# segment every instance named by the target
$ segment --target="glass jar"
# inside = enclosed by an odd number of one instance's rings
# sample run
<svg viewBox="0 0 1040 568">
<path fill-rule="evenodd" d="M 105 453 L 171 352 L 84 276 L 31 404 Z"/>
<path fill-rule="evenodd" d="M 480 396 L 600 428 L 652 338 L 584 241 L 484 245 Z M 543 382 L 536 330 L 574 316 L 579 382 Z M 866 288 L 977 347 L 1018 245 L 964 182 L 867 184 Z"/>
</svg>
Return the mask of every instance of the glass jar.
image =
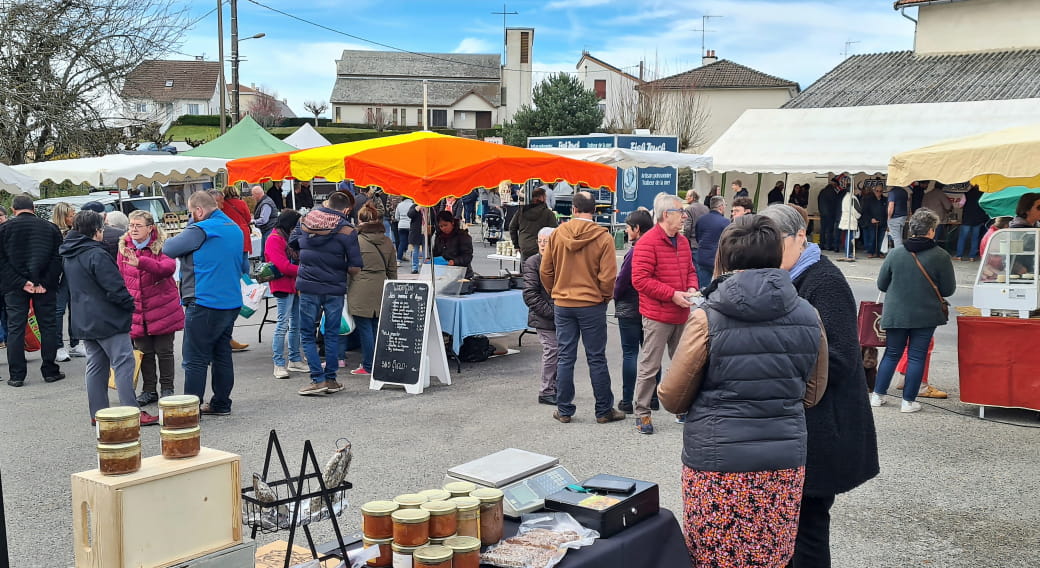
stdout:
<svg viewBox="0 0 1040 568">
<path fill-rule="evenodd" d="M 457 524 L 455 504 L 445 501 L 435 501 L 424 503 L 420 508 L 430 513 L 429 528 L 429 535 L 431 539 L 436 538 L 446 538 L 456 533 Z"/>
<path fill-rule="evenodd" d="M 445 501 L 451 498 L 452 496 L 449 492 L 443 489 L 428 489 L 426 490 L 420 491 L 416 494 L 426 497 L 429 502 L 438 501 Z"/>
<path fill-rule="evenodd" d="M 448 539 L 453 538 L 458 535 L 454 534 L 443 538 L 435 538 L 431 537 L 428 544 L 435 545 L 443 545 Z"/>
<path fill-rule="evenodd" d="M 440 545 L 429 545 L 418 548 L 414 551 L 413 556 L 414 568 L 452 568 L 453 552 L 451 548 Z"/>
<path fill-rule="evenodd" d="M 191 428 L 179 429 L 170 429 L 164 428 L 160 430 L 160 441 L 162 456 L 168 459 L 178 459 L 194 457 L 199 454 L 201 447 L 201 430 L 199 426 Z"/>
<path fill-rule="evenodd" d="M 390 568 L 393 564 L 393 553 L 391 548 L 392 538 L 376 539 L 372 539 L 367 537 L 363 537 L 363 547 L 366 549 L 372 547 L 379 547 L 379 556 L 366 561 L 366 565 L 377 568 Z"/>
<path fill-rule="evenodd" d="M 453 568 L 479 568 L 480 562 L 480 552 L 481 544 L 480 539 L 475 537 L 463 536 L 456 536 L 445 540 L 444 545 L 452 549 L 453 553 Z"/>
<path fill-rule="evenodd" d="M 98 468 L 103 475 L 122 475 L 137 472 L 141 465 L 141 445 L 139 440 L 120 444 L 97 444 L 98 460 Z"/>
<path fill-rule="evenodd" d="M 362 516 L 362 530 L 364 537 L 372 539 L 378 539 L 391 538 L 393 534 L 393 522 L 390 514 L 399 509 L 396 502 L 384 500 L 366 502 L 361 508 Z"/>
<path fill-rule="evenodd" d="M 457 509 L 457 535 L 462 536 L 468 536 L 480 538 L 480 500 L 472 497 L 457 497 L 448 501 L 455 504 Z"/>
<path fill-rule="evenodd" d="M 200 411 L 199 398 L 194 395 L 175 395 L 161 398 L 158 402 L 160 425 L 167 428 L 178 429 L 199 426 L 200 422 Z"/>
<path fill-rule="evenodd" d="M 468 494 L 478 487 L 473 483 L 465 481 L 449 482 L 443 486 L 443 489 L 449 492 L 453 498 L 458 497 L 466 497 L 470 495 Z"/>
<path fill-rule="evenodd" d="M 393 501 L 398 504 L 400 509 L 418 509 L 420 505 L 428 501 L 427 497 L 419 494 L 412 493 L 410 494 L 402 494 L 395 497 Z"/>
<path fill-rule="evenodd" d="M 403 546 L 393 541 L 391 545 L 393 561 L 393 568 L 413 568 L 413 553 L 419 548 L 426 545 L 426 543 L 420 546 Z"/>
<path fill-rule="evenodd" d="M 503 509 L 503 500 L 504 494 L 501 490 L 494 488 L 479 488 L 470 493 L 470 496 L 480 500 L 480 537 L 482 545 L 486 546 L 498 543 L 502 539 L 504 522 Z"/>
<path fill-rule="evenodd" d="M 427 543 L 429 539 L 429 524 L 430 514 L 420 509 L 400 509 L 392 513 L 393 529 L 392 533 L 394 542 L 403 546 L 419 546 Z"/>
<path fill-rule="evenodd" d="M 140 440 L 140 409 L 136 407 L 123 406 L 100 409 L 95 415 L 97 441 L 101 444 L 121 444 Z"/>
</svg>

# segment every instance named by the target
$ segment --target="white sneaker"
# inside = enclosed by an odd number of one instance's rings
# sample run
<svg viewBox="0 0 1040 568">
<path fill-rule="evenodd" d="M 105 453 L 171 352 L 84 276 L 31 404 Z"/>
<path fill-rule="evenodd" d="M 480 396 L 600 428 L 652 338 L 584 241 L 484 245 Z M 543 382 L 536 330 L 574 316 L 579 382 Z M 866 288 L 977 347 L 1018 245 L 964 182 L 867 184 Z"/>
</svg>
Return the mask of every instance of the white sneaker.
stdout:
<svg viewBox="0 0 1040 568">
<path fill-rule="evenodd" d="M 84 343 L 80 343 L 68 350 L 71 357 L 86 357 L 86 351 Z"/>
<path fill-rule="evenodd" d="M 307 363 L 300 361 L 293 362 L 289 362 L 287 367 L 288 371 L 293 372 L 309 372 L 309 367 Z"/>
<path fill-rule="evenodd" d="M 285 366 L 274 365 L 273 374 L 274 378 L 279 379 L 286 379 L 290 376 L 289 372 Z"/>
<path fill-rule="evenodd" d="M 921 404 L 915 401 L 913 402 L 903 400 L 901 406 L 900 413 L 912 413 L 920 411 L 922 409 Z"/>
<path fill-rule="evenodd" d="M 70 360 L 70 355 L 67 349 L 63 347 L 57 349 L 55 361 L 60 362 L 65 362 Z"/>
<path fill-rule="evenodd" d="M 870 395 L 870 407 L 879 407 L 883 405 L 885 401 L 879 394 L 871 392 Z"/>
</svg>

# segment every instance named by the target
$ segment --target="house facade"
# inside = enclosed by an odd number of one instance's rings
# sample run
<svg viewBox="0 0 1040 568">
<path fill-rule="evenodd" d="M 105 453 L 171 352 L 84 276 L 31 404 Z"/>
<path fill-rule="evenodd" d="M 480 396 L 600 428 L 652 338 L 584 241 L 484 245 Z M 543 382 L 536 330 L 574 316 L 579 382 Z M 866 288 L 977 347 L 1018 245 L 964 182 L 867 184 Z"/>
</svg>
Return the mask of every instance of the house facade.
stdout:
<svg viewBox="0 0 1040 568">
<path fill-rule="evenodd" d="M 179 61 L 173 60 L 145 60 L 127 75 L 120 93 L 126 118 L 136 122 L 157 122 L 164 131 L 174 120 L 183 115 L 208 115 L 219 114 L 219 98 L 220 90 L 219 75 L 220 63 L 200 60 Z"/>
<path fill-rule="evenodd" d="M 1040 20 L 1040 2 L 1030 0 L 896 0 L 895 8 L 901 10 L 907 18 L 914 20 L 916 27 L 914 52 L 920 55 L 927 55 L 995 51 L 1011 51 L 1040 48 L 1040 37 L 1035 33 L 1037 24 Z M 906 14 L 906 9 L 918 8 L 916 19 Z"/>
<path fill-rule="evenodd" d="M 640 64 L 640 76 L 636 76 L 593 56 L 587 51 L 583 51 L 581 58 L 576 66 L 576 72 L 584 87 L 596 93 L 600 108 L 604 113 L 603 127 L 608 130 L 630 132 L 633 128 L 634 110 L 637 104 L 638 94 L 636 87 L 644 82 L 641 77 L 642 64 Z"/>
</svg>

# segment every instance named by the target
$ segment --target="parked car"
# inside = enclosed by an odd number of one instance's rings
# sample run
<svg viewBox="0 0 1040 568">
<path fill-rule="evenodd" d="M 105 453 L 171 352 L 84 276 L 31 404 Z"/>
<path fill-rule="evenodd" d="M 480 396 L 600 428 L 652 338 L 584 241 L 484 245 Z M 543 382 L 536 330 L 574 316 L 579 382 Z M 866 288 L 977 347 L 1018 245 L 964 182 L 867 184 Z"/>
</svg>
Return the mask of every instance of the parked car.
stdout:
<svg viewBox="0 0 1040 568">
<path fill-rule="evenodd" d="M 34 201 L 36 215 L 49 220 L 54 206 L 60 202 L 68 202 L 77 212 L 83 204 L 93 201 L 101 202 L 105 207 L 106 212 L 120 210 L 126 215 L 135 210 L 145 210 L 152 214 L 153 218 L 161 220 L 164 214 L 172 210 L 163 196 L 140 197 L 130 198 L 127 192 L 117 192 L 98 191 L 83 195 L 50 198 Z"/>
</svg>

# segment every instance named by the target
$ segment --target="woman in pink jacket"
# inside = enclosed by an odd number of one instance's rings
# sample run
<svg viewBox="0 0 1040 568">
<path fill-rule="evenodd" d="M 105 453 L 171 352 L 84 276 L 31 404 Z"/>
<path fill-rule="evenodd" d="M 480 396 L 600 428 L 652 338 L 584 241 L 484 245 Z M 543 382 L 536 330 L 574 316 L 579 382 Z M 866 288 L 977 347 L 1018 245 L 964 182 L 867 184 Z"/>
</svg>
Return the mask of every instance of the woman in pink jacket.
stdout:
<svg viewBox="0 0 1040 568">
<path fill-rule="evenodd" d="M 144 353 L 141 363 L 142 391 L 137 400 L 140 406 L 156 402 L 160 396 L 156 391 L 158 383 L 163 397 L 173 395 L 175 366 L 173 350 L 175 332 L 184 329 L 184 315 L 177 286 L 173 278 L 177 261 L 161 252 L 166 235 L 155 224 L 151 214 L 142 210 L 130 212 L 128 231 L 119 241 L 117 260 L 118 267 L 135 302 L 131 334 L 135 349 Z"/>
<path fill-rule="evenodd" d="M 279 214 L 274 227 L 267 239 L 264 250 L 265 259 L 276 267 L 283 276 L 269 282 L 270 291 L 277 299 L 277 322 L 272 343 L 273 376 L 278 379 L 288 379 L 290 371 L 301 372 L 309 372 L 308 364 L 302 362 L 300 327 L 300 300 L 295 285 L 299 267 L 298 252 L 290 249 L 287 245 L 289 236 L 297 225 L 301 216 L 296 210 L 286 209 Z M 285 356 L 286 333 L 288 333 L 288 365 Z"/>
</svg>

